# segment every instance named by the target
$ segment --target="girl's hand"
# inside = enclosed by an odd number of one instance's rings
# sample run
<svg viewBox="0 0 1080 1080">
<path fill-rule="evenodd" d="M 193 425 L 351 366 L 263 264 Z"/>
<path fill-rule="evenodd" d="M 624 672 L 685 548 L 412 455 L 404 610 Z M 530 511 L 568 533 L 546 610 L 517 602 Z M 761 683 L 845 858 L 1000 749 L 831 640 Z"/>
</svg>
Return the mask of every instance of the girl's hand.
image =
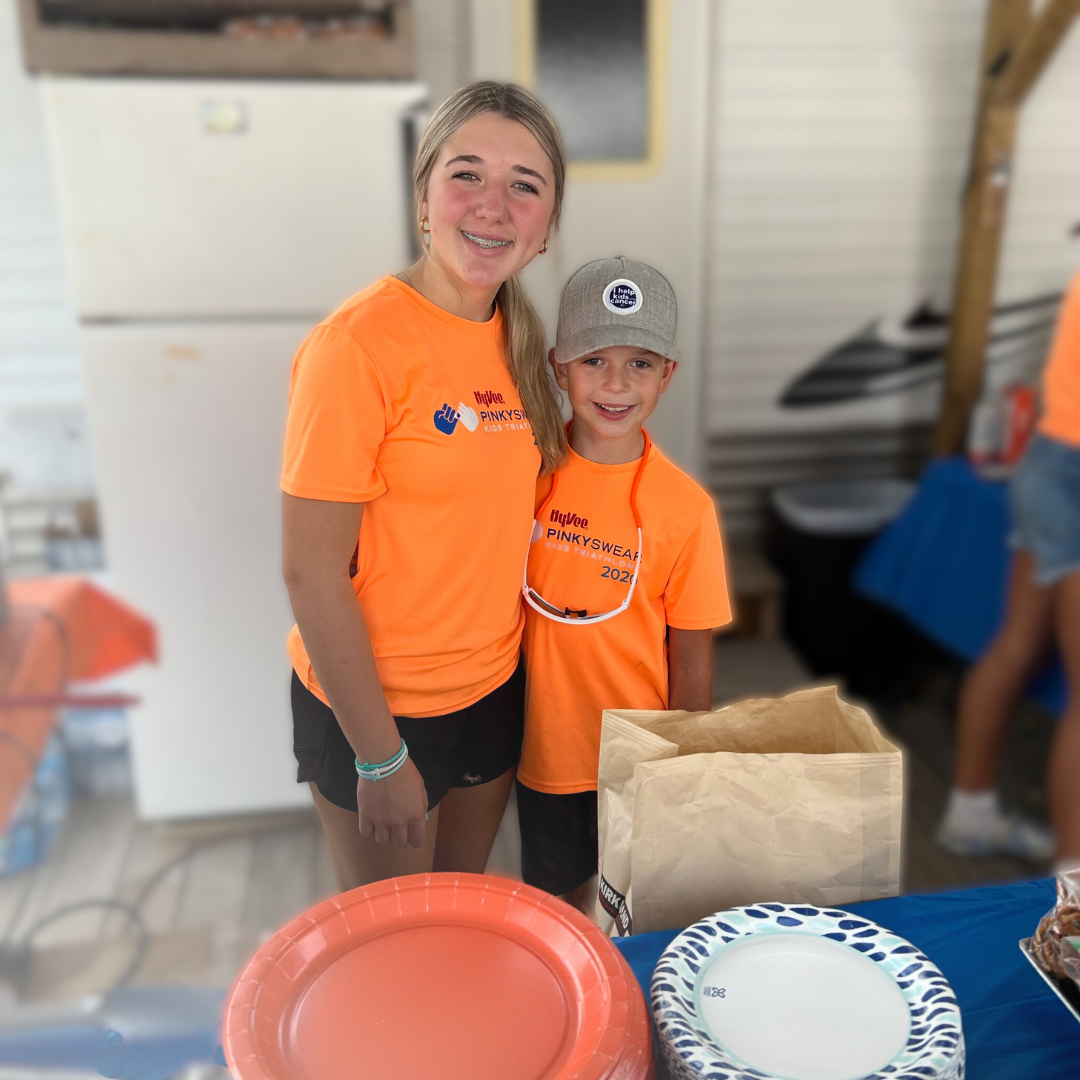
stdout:
<svg viewBox="0 0 1080 1080">
<path fill-rule="evenodd" d="M 425 819 L 428 807 L 428 798 L 423 780 L 411 759 L 407 759 L 399 770 L 383 780 L 373 781 L 358 776 L 357 793 L 360 835 L 366 838 L 373 836 L 377 844 L 392 843 L 396 848 L 403 849 L 410 845 L 418 849 L 423 845 L 426 832 Z"/>
</svg>

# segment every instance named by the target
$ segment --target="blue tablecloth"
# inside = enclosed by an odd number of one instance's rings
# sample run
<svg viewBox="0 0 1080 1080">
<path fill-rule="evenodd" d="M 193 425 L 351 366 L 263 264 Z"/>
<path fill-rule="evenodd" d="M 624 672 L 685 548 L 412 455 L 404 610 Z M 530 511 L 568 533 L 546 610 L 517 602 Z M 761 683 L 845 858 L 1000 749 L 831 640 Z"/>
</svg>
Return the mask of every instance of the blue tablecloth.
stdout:
<svg viewBox="0 0 1080 1080">
<path fill-rule="evenodd" d="M 967 1080 L 1071 1080 L 1080 1077 L 1080 1024 L 1040 978 L 1018 948 L 1018 940 L 1031 934 L 1054 900 L 1053 882 L 1047 880 L 929 895 L 910 896 L 844 906 L 849 910 L 881 924 L 919 947 L 938 965 L 952 985 L 961 1008 L 968 1058 Z M 648 996 L 651 974 L 660 956 L 677 931 L 644 934 L 615 940 Z"/>
<path fill-rule="evenodd" d="M 964 459 L 939 459 L 928 466 L 908 506 L 872 544 L 857 567 L 854 584 L 858 592 L 902 614 L 918 629 L 948 650 L 969 661 L 977 660 L 989 645 L 1003 619 L 1010 555 L 1006 540 L 1011 529 L 1006 482 L 981 479 Z M 1028 692 L 1058 716 L 1065 708 L 1067 686 L 1060 663 L 1056 661 L 1034 680 Z"/>
</svg>

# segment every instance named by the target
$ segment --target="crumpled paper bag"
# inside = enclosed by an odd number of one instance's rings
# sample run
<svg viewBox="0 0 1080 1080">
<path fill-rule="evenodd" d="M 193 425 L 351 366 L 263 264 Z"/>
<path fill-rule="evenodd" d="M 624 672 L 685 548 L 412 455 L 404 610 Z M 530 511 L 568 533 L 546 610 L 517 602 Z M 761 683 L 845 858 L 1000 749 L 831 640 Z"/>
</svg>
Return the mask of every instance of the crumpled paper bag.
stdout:
<svg viewBox="0 0 1080 1080">
<path fill-rule="evenodd" d="M 901 751 L 883 737 L 864 710 L 839 700 L 835 686 L 800 691 L 779 699 L 753 699 L 705 713 L 611 710 L 603 712 L 598 797 L 600 863 L 597 913 L 605 929 L 623 934 L 684 927 L 715 911 L 760 901 L 801 902 L 831 907 L 899 894 L 903 778 Z"/>
</svg>

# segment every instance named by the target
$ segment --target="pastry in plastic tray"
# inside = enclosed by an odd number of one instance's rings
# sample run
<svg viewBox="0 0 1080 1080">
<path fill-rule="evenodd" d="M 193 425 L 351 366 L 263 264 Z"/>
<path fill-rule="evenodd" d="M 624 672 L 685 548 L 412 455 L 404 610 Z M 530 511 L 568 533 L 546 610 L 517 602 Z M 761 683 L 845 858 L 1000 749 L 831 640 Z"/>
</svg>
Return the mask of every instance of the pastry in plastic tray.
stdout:
<svg viewBox="0 0 1080 1080">
<path fill-rule="evenodd" d="M 1080 868 L 1058 874 L 1056 879 L 1057 899 L 1054 906 L 1042 919 L 1031 940 L 1032 953 L 1042 968 L 1059 979 L 1075 978 L 1075 964 L 1069 964 L 1070 972 L 1063 961 L 1063 943 L 1067 944 L 1066 955 L 1075 952 L 1065 939 L 1080 937 Z"/>
</svg>

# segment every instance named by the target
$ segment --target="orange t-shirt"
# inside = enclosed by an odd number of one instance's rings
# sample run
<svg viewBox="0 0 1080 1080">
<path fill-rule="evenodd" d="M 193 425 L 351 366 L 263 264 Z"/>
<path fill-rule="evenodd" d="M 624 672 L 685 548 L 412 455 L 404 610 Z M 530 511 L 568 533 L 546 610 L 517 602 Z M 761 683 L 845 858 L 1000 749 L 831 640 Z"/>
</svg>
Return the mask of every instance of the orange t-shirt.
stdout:
<svg viewBox="0 0 1080 1080">
<path fill-rule="evenodd" d="M 607 621 L 570 625 L 556 622 L 527 607 L 523 644 L 527 674 L 525 739 L 518 775 L 524 785 L 550 794 L 596 790 L 602 710 L 609 708 L 666 710 L 668 699 L 666 628 L 708 629 L 731 621 L 722 543 L 713 501 L 703 489 L 652 447 L 643 471 L 637 497 L 642 526 L 642 564 L 629 608 Z M 612 465 L 594 463 L 572 452 L 559 474 L 555 496 L 544 512 L 543 535 L 529 547 L 528 585 L 553 605 L 597 613 L 617 609 L 627 594 L 639 545 L 629 494 L 640 462 Z M 538 509 L 550 490 L 551 477 L 542 477 L 537 486 Z"/>
<path fill-rule="evenodd" d="M 1038 430 L 1050 437 L 1080 448 L 1080 273 L 1073 280 L 1062 304 L 1051 350 L 1043 378 L 1044 412 Z"/>
<path fill-rule="evenodd" d="M 317 500 L 366 504 L 359 536 L 354 586 L 365 618 L 383 690 L 393 714 L 424 717 L 446 714 L 475 703 L 511 676 L 516 668 L 524 619 L 520 602 L 521 575 L 530 536 L 535 485 L 541 459 L 504 357 L 502 315 L 480 324 L 447 313 L 392 276 L 353 297 L 311 332 L 294 361 L 281 488 L 290 495 Z M 288 639 L 291 659 L 302 682 L 325 700 L 296 627 Z"/>
</svg>

